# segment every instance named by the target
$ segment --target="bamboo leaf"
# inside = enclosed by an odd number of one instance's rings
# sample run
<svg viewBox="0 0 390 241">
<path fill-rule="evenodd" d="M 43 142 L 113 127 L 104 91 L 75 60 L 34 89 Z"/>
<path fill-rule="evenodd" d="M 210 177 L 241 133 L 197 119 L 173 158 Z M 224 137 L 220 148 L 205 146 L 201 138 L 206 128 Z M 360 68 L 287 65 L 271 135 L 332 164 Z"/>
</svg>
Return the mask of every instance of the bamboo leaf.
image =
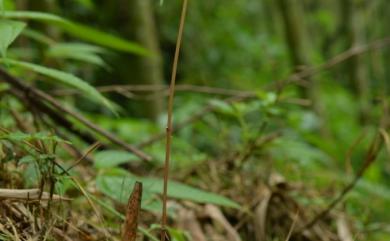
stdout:
<svg viewBox="0 0 390 241">
<path fill-rule="evenodd" d="M 112 197 L 118 201 L 125 201 L 119 197 L 128 197 L 130 194 L 130 190 L 122 188 L 134 185 L 135 181 L 140 181 L 143 183 L 144 191 L 148 193 L 161 194 L 163 186 L 163 180 L 155 178 L 144 178 L 132 176 L 113 176 L 99 175 L 96 180 L 96 185 L 99 190 L 108 196 Z M 172 198 L 182 199 L 202 203 L 208 203 L 234 208 L 240 208 L 239 204 L 223 196 L 213 193 L 209 192 L 184 184 L 174 181 L 169 181 L 168 196 Z"/>
<path fill-rule="evenodd" d="M 71 35 L 90 42 L 117 50 L 130 53 L 142 55 L 150 55 L 150 52 L 138 44 L 126 40 L 98 30 L 82 24 L 74 22 L 52 14 L 40 12 L 30 11 L 4 11 L 3 17 L 7 18 L 28 19 L 43 22 L 50 23 L 62 29 Z"/>
<path fill-rule="evenodd" d="M 138 158 L 133 154 L 125 151 L 115 150 L 106 150 L 95 153 L 94 157 L 95 163 L 94 163 L 96 168 L 101 169 L 113 167 L 126 163 L 132 160 L 137 160 Z"/>
<path fill-rule="evenodd" d="M 6 57 L 6 52 L 9 46 L 16 38 L 19 35 L 26 25 L 26 24 L 22 22 L 3 19 L 0 19 L 0 54 L 4 57 Z"/>
<path fill-rule="evenodd" d="M 50 68 L 43 66 L 21 61 L 14 60 L 10 59 L 6 59 L 7 64 L 8 64 L 24 68 L 35 72 L 40 74 L 57 80 L 67 85 L 75 88 L 81 91 L 88 96 L 92 100 L 96 102 L 102 103 L 111 110 L 114 111 L 112 104 L 101 94 L 92 86 L 81 79 L 71 74 L 55 69 Z M 0 62 L 2 61 L 0 58 Z"/>
<path fill-rule="evenodd" d="M 61 58 L 72 59 L 81 61 L 93 64 L 104 67 L 108 67 L 104 60 L 97 54 L 106 52 L 103 48 L 93 45 L 80 43 L 58 43 L 50 46 L 49 50 L 47 52 L 48 56 L 52 57 Z"/>
</svg>

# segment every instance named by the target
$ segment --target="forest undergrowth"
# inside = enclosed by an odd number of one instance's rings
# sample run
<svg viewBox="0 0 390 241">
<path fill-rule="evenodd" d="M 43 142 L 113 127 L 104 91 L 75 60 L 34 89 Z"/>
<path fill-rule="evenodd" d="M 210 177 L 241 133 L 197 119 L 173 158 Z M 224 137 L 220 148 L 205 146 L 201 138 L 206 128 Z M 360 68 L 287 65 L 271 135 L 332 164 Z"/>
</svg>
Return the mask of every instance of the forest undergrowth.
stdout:
<svg viewBox="0 0 390 241">
<path fill-rule="evenodd" d="M 170 85 L 93 85 L 77 77 L 70 70 L 80 73 L 78 66 L 66 65 L 62 62 L 69 59 L 88 62 L 98 68 L 108 68 L 102 57 L 108 49 L 144 56 L 151 54 L 141 46 L 96 29 L 49 13 L 1 9 L 0 18 L 0 121 L 0 240 L 120 240 L 124 241 L 149 240 L 196 241 L 325 241 L 386 240 L 390 232 L 386 207 L 390 202 L 390 191 L 383 182 L 390 152 L 390 99 L 384 90 L 368 101 L 370 108 L 363 108 L 364 102 L 341 87 L 326 82 L 333 77 L 332 73 L 353 59 L 386 49 L 390 43 L 389 37 L 353 46 L 319 63 L 296 69 L 283 79 L 272 81 L 258 89 L 235 89 L 192 84 L 175 84 L 183 35 L 187 0 L 184 0 L 173 63 Z M 157 121 L 124 117 L 125 109 L 117 103 L 122 99 L 163 101 L 168 96 L 168 111 Z M 30 27 L 37 22 L 61 31 L 88 44 L 53 39 Z M 45 46 L 43 62 L 38 64 L 35 58 L 25 58 L 12 44 L 31 50 Z M 313 88 L 313 81 L 318 80 L 318 84 Z"/>
</svg>

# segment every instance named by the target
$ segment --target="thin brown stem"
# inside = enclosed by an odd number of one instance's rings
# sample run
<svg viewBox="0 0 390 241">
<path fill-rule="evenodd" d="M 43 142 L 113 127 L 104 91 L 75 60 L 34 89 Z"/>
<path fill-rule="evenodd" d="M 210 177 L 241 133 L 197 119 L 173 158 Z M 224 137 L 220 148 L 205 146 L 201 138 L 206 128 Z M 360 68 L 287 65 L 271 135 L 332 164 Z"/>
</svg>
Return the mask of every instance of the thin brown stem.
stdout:
<svg viewBox="0 0 390 241">
<path fill-rule="evenodd" d="M 168 186 L 169 170 L 169 166 L 171 150 L 172 123 L 173 102 L 175 90 L 175 86 L 179 56 L 185 20 L 187 9 L 188 0 L 183 0 L 181 15 L 180 19 L 179 30 L 177 37 L 176 46 L 173 64 L 171 78 L 169 93 L 167 125 L 166 132 L 166 152 L 164 170 L 164 176 L 163 199 L 162 217 L 161 224 L 161 241 L 165 241 L 167 233 L 166 234 L 167 214 L 167 194 Z"/>
</svg>

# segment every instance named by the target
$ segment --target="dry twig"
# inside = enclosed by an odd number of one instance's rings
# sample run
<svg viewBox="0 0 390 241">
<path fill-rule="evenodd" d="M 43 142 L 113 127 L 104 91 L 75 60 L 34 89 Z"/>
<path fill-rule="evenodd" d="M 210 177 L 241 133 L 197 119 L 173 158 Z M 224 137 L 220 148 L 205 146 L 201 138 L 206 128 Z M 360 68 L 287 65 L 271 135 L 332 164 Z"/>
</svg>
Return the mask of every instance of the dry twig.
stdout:
<svg viewBox="0 0 390 241">
<path fill-rule="evenodd" d="M 36 200 L 49 200 L 51 197 L 50 193 L 45 192 L 41 192 L 41 190 L 39 189 L 0 189 L 0 199 L 14 199 L 35 201 Z M 69 200 L 71 199 L 63 197 L 54 194 L 52 197 L 53 200 Z"/>
</svg>

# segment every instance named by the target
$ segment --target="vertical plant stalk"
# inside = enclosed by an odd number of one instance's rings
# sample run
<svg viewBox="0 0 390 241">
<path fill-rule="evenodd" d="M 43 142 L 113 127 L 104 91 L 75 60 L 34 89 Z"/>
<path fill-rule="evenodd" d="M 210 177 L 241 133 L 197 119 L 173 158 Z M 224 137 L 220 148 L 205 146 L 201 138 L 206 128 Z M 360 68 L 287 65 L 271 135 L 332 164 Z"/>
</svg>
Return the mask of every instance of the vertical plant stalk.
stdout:
<svg viewBox="0 0 390 241">
<path fill-rule="evenodd" d="M 173 130 L 172 129 L 172 122 L 173 102 L 175 90 L 175 86 L 177 71 L 178 62 L 180 51 L 185 20 L 187 9 L 188 0 L 183 0 L 183 2 L 180 20 L 179 29 L 177 37 L 176 45 L 173 63 L 172 70 L 170 86 L 169 90 L 168 111 L 167 115 L 166 142 L 166 151 L 164 169 L 164 175 L 163 198 L 162 216 L 161 225 L 161 241 L 165 241 L 167 233 L 166 234 L 167 214 L 167 194 L 168 186 L 169 168 L 171 149 L 171 138 Z"/>
</svg>

